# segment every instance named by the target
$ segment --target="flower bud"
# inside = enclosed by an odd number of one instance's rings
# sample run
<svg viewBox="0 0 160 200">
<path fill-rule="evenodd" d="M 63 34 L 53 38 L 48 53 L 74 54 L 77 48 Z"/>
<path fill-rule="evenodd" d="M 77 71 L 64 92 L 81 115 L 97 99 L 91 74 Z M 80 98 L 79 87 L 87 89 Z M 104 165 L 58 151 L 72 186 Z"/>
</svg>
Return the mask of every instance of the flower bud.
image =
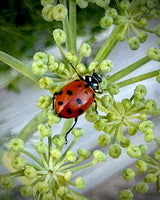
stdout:
<svg viewBox="0 0 160 200">
<path fill-rule="evenodd" d="M 71 162 L 75 162 L 76 160 L 76 156 L 74 152 L 72 151 L 68 151 L 66 155 L 66 158 Z"/>
<path fill-rule="evenodd" d="M 100 23 L 101 27 L 104 29 L 108 28 L 109 27 L 113 24 L 113 20 L 112 17 L 108 16 L 105 16 L 101 18 Z"/>
<path fill-rule="evenodd" d="M 80 158 L 81 157 L 84 159 L 88 159 L 90 156 L 90 152 L 82 148 L 80 148 L 80 150 L 79 148 L 77 152 Z"/>
<path fill-rule="evenodd" d="M 105 60 L 103 60 L 100 64 L 100 69 L 106 73 L 109 73 L 113 68 L 113 64 L 111 60 L 107 59 Z"/>
<path fill-rule="evenodd" d="M 77 177 L 75 181 L 75 183 L 77 187 L 77 188 L 82 189 L 84 189 L 86 185 L 85 180 L 81 177 Z"/>
<path fill-rule="evenodd" d="M 85 133 L 84 129 L 80 128 L 74 128 L 71 133 L 77 138 L 82 137 Z"/>
<path fill-rule="evenodd" d="M 66 41 L 66 35 L 64 31 L 60 29 L 55 29 L 53 32 L 53 37 L 56 42 L 56 43 L 60 44 Z"/>
<path fill-rule="evenodd" d="M 149 173 L 146 175 L 146 181 L 149 183 L 155 183 L 157 180 L 157 176 L 155 174 Z"/>
<path fill-rule="evenodd" d="M 109 153 L 110 157 L 114 158 L 114 159 L 119 157 L 121 154 L 121 149 L 119 145 L 118 144 L 115 144 L 111 145 L 109 149 Z"/>
<path fill-rule="evenodd" d="M 37 106 L 42 109 L 48 108 L 50 105 L 52 101 L 52 99 L 49 95 L 45 95 L 40 97 L 39 98 L 37 102 Z"/>
<path fill-rule="evenodd" d="M 68 193 L 69 192 L 67 187 L 63 186 L 59 187 L 57 191 L 57 195 L 62 198 L 64 198 Z"/>
<path fill-rule="evenodd" d="M 123 179 L 127 181 L 130 181 L 134 179 L 135 177 L 135 172 L 130 168 L 126 169 L 125 169 L 122 174 Z"/>
<path fill-rule="evenodd" d="M 45 20 L 49 22 L 53 21 L 54 17 L 53 19 L 53 8 L 54 6 L 50 4 L 46 5 L 45 5 L 42 10 L 42 16 L 44 19 Z"/>
<path fill-rule="evenodd" d="M 139 147 L 135 145 L 131 144 L 127 147 L 127 154 L 132 158 L 139 158 L 140 157 L 142 153 Z"/>
<path fill-rule="evenodd" d="M 26 169 L 24 170 L 24 174 L 26 178 L 31 179 L 32 179 L 36 178 L 37 172 L 38 171 L 34 170 L 36 169 L 30 166 L 26 167 Z"/>
<path fill-rule="evenodd" d="M 42 153 L 46 153 L 47 149 L 48 151 L 48 146 L 43 142 L 37 142 L 34 146 L 37 152 L 41 154 Z"/>
<path fill-rule="evenodd" d="M 87 43 L 83 43 L 82 45 L 81 43 L 80 50 L 80 54 L 85 57 L 89 57 L 91 53 L 91 48 L 89 44 Z"/>
<path fill-rule="evenodd" d="M 129 39 L 128 42 L 129 46 L 131 50 L 137 50 L 140 46 L 140 42 L 138 38 L 137 37 L 133 37 Z"/>
<path fill-rule="evenodd" d="M 11 164 L 14 169 L 21 170 L 23 167 L 24 169 L 24 167 L 26 163 L 26 161 L 23 156 L 18 156 L 14 157 L 11 161 Z"/>
<path fill-rule="evenodd" d="M 0 180 L 0 186 L 5 189 L 12 189 L 14 187 L 15 183 L 13 178 L 9 177 L 1 177 Z"/>
<path fill-rule="evenodd" d="M 135 187 L 136 191 L 142 194 L 146 193 L 147 192 L 149 188 L 148 184 L 144 182 L 142 182 L 138 183 Z"/>
<path fill-rule="evenodd" d="M 20 192 L 22 196 L 27 197 L 31 197 L 33 193 L 33 187 L 30 185 L 24 185 L 20 188 Z"/>
<path fill-rule="evenodd" d="M 94 158 L 96 162 L 101 162 L 106 161 L 106 156 L 103 152 L 99 150 L 95 150 L 93 153 Z"/>
<path fill-rule="evenodd" d="M 112 107 L 114 102 L 114 100 L 112 96 L 108 95 L 104 95 L 101 99 L 102 105 L 106 108 L 108 109 Z"/>
<path fill-rule="evenodd" d="M 81 9 L 86 8 L 88 6 L 88 2 L 85 0 L 76 0 L 76 2 Z"/>
<path fill-rule="evenodd" d="M 48 192 L 49 188 L 49 186 L 47 182 L 42 181 L 37 184 L 39 186 L 37 188 L 39 192 L 43 194 L 47 192 Z"/>
<path fill-rule="evenodd" d="M 23 140 L 22 140 L 18 138 L 14 138 L 11 140 L 10 141 L 8 145 L 9 151 L 17 152 L 21 152 L 24 148 L 24 144 Z"/>
<path fill-rule="evenodd" d="M 48 77 L 44 77 L 40 79 L 39 82 L 40 88 L 49 90 L 50 89 L 54 86 L 54 83 L 52 79 Z"/>
<path fill-rule="evenodd" d="M 46 125 L 42 124 L 39 124 L 38 127 L 39 132 L 40 130 L 41 138 L 46 137 L 50 137 L 52 135 L 52 131 L 50 127 Z"/>
<path fill-rule="evenodd" d="M 143 99 L 146 95 L 147 94 L 147 90 L 145 86 L 141 85 L 140 85 L 136 86 L 136 88 L 134 90 L 134 96 L 139 99 Z"/>
<path fill-rule="evenodd" d="M 122 190 L 119 192 L 119 196 L 120 200 L 125 200 L 123 199 L 128 200 L 132 200 L 133 198 L 133 194 L 131 190 Z"/>
<path fill-rule="evenodd" d="M 111 136 L 108 134 L 101 134 L 98 139 L 98 142 L 100 146 L 104 147 L 108 145 L 109 143 L 110 145 L 111 140 Z"/>
<path fill-rule="evenodd" d="M 65 138 L 61 135 L 57 135 L 59 134 L 55 135 L 54 135 L 52 139 L 53 144 L 54 144 L 59 147 L 62 147 L 65 143 Z"/>
<path fill-rule="evenodd" d="M 64 21 L 67 16 L 67 11 L 66 7 L 62 4 L 56 4 L 58 5 L 54 6 L 53 11 L 53 18 L 57 21 Z"/>
<path fill-rule="evenodd" d="M 160 61 L 160 49 L 155 47 L 152 47 L 148 49 L 147 54 L 147 55 L 151 60 Z"/>
<path fill-rule="evenodd" d="M 60 157 L 61 155 L 61 151 L 55 147 L 52 147 L 50 150 L 50 156 L 54 159 L 56 159 Z"/>
<path fill-rule="evenodd" d="M 139 172 L 143 173 L 147 171 L 147 163 L 146 162 L 142 160 L 138 160 L 136 163 L 136 168 L 137 168 Z"/>
</svg>

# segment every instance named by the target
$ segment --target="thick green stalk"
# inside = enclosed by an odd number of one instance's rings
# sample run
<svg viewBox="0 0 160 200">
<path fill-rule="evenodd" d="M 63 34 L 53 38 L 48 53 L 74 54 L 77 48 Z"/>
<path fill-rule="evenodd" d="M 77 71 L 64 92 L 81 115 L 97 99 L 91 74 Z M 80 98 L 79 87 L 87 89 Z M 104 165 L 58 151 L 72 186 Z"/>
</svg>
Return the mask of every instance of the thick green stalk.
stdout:
<svg viewBox="0 0 160 200">
<path fill-rule="evenodd" d="M 134 77 L 123 81 L 117 83 L 119 87 L 124 87 L 131 84 L 135 84 L 134 83 L 142 81 L 156 76 L 159 74 L 159 70 L 154 71 L 150 72 Z"/>
<path fill-rule="evenodd" d="M 42 111 L 39 113 L 27 123 L 25 127 L 21 130 L 17 137 L 21 139 L 25 142 L 31 137 L 33 133 L 35 133 L 38 129 L 38 125 L 42 123 L 46 123 L 47 122 L 47 118 L 46 113 L 45 111 Z"/>
<path fill-rule="evenodd" d="M 71 40 L 71 47 L 72 53 L 77 54 L 77 50 L 76 37 L 77 36 L 76 33 L 76 0 L 70 0 L 69 3 L 69 15 L 70 31 L 70 35 L 72 39 Z"/>
<path fill-rule="evenodd" d="M 111 76 L 107 79 L 109 82 L 115 82 L 119 80 L 132 72 L 139 68 L 151 60 L 146 56 L 141 59 L 126 67 L 118 72 Z"/>
<path fill-rule="evenodd" d="M 115 26 L 115 27 L 110 35 L 109 35 L 104 44 L 100 49 L 96 55 L 94 61 L 100 62 L 104 60 L 110 53 L 114 47 L 117 43 L 118 42 L 117 37 L 116 37 L 119 32 L 120 34 L 120 32 L 123 27 L 124 26 Z"/>
<path fill-rule="evenodd" d="M 40 78 L 40 77 L 34 74 L 33 73 L 31 67 L 30 67 L 26 64 L 15 58 L 1 51 L 0 52 L 0 60 L 8 65 L 14 69 L 30 79 L 37 83 L 38 83 L 38 82 Z"/>
</svg>

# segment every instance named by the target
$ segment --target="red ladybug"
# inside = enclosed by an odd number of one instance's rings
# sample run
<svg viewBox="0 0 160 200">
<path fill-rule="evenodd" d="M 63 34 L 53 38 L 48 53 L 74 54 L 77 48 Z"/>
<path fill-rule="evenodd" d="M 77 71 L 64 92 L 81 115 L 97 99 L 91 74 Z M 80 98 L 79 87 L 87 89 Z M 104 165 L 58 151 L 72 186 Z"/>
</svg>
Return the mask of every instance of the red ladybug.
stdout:
<svg viewBox="0 0 160 200">
<path fill-rule="evenodd" d="M 66 134 L 65 138 L 67 143 L 67 136 L 68 134 L 73 128 L 76 124 L 79 116 L 85 112 L 91 105 L 94 101 L 95 103 L 95 107 L 97 107 L 97 105 L 95 99 L 95 92 L 97 93 L 101 93 L 99 90 L 99 83 L 103 81 L 100 75 L 96 73 L 93 73 L 92 76 L 87 75 L 83 77 L 79 75 L 79 74 L 75 68 L 71 65 L 79 77 L 79 79 L 73 81 L 68 84 L 61 89 L 58 93 L 54 93 L 53 98 L 53 108 L 59 117 L 64 118 L 75 118 L 75 122 Z"/>
</svg>

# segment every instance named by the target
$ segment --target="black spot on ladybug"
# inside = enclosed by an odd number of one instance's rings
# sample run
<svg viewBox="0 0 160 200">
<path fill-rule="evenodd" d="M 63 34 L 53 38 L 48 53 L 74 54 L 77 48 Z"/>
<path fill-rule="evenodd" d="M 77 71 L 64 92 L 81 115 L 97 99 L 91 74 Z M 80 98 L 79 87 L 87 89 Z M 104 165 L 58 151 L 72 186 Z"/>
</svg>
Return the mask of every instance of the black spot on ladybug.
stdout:
<svg viewBox="0 0 160 200">
<path fill-rule="evenodd" d="M 67 112 L 68 114 L 72 114 L 72 112 L 70 108 L 67 108 Z"/>
<path fill-rule="evenodd" d="M 88 88 L 90 86 L 87 84 L 86 83 L 85 88 Z"/>
<path fill-rule="evenodd" d="M 59 101 L 58 104 L 59 105 L 61 106 L 63 103 L 62 101 Z"/>
<path fill-rule="evenodd" d="M 79 87 L 81 87 L 80 83 L 78 86 Z"/>
<path fill-rule="evenodd" d="M 79 109 L 78 112 L 79 116 L 80 115 L 83 113 L 83 109 Z"/>
<path fill-rule="evenodd" d="M 95 93 L 93 93 L 93 98 L 95 98 Z"/>
<path fill-rule="evenodd" d="M 82 100 L 78 98 L 77 100 L 76 98 L 76 100 L 78 104 L 82 104 Z"/>
<path fill-rule="evenodd" d="M 66 92 L 68 95 L 72 95 L 74 93 L 70 90 L 66 90 L 68 91 Z"/>
<path fill-rule="evenodd" d="M 85 91 L 86 94 L 88 94 L 88 91 Z"/>
<path fill-rule="evenodd" d="M 78 79 L 75 80 L 76 82 L 80 80 Z"/>
<path fill-rule="evenodd" d="M 61 90 L 58 94 L 58 95 L 62 95 L 63 91 Z"/>
</svg>

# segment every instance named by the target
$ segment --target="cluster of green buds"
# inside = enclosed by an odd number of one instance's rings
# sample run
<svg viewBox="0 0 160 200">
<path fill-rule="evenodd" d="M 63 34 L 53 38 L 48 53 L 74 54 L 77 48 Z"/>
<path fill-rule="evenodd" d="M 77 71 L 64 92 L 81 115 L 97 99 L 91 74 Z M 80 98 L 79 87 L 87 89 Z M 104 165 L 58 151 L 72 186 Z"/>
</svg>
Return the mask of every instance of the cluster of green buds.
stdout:
<svg viewBox="0 0 160 200">
<path fill-rule="evenodd" d="M 156 137 L 157 147 L 158 147 L 154 152 L 154 156 L 153 158 L 147 155 L 147 147 L 146 145 L 142 145 L 140 146 L 141 150 L 141 156 L 140 154 L 138 158 L 137 156 L 136 169 L 137 170 L 134 170 L 130 168 L 125 169 L 122 174 L 123 179 L 126 181 L 131 181 L 135 179 L 139 175 L 142 177 L 144 177 L 141 181 L 132 187 L 128 189 L 123 190 L 119 192 L 119 198 L 122 200 L 132 200 L 134 196 L 133 191 L 135 191 L 141 194 L 146 194 L 149 189 L 150 184 L 156 184 L 158 193 L 159 193 L 160 175 L 160 144 Z"/>
<path fill-rule="evenodd" d="M 124 0 L 120 1 L 116 1 L 117 5 L 119 9 L 120 13 L 119 14 L 115 8 L 107 7 L 105 13 L 104 17 L 101 18 L 100 23 L 101 27 L 103 28 L 107 28 L 114 24 L 117 26 L 121 27 L 121 31 L 117 34 L 117 40 L 119 41 L 123 41 L 125 40 L 125 36 L 126 34 L 127 38 L 130 49 L 135 50 L 139 48 L 140 44 L 140 43 L 144 43 L 147 39 L 147 32 L 149 33 L 153 33 L 160 37 L 160 26 L 158 25 L 152 30 L 150 30 L 146 28 L 148 19 L 155 18 L 160 15 L 160 5 L 158 0 L 144 0 L 140 1 L 138 0 L 134 0 L 130 2 L 129 0 Z M 135 36 L 131 36 L 130 29 L 134 30 Z"/>
<path fill-rule="evenodd" d="M 98 131 L 104 131 L 99 137 L 98 142 L 102 147 L 108 146 L 107 145 L 111 144 L 109 151 L 109 155 L 113 158 L 118 158 L 121 153 L 121 148 L 125 148 L 128 155 L 132 158 L 138 158 L 142 152 L 140 147 L 135 145 L 131 144 L 129 137 L 135 135 L 139 131 L 144 134 L 144 139 L 147 143 L 157 139 L 156 138 L 154 132 L 154 126 L 153 122 L 147 119 L 147 114 L 157 111 L 157 106 L 155 101 L 151 99 L 145 99 L 146 93 L 147 95 L 147 90 L 145 86 L 141 85 L 136 86 L 133 94 L 130 99 L 126 98 L 120 102 L 116 102 L 114 96 L 119 90 L 118 86 L 114 83 L 107 83 L 106 87 L 109 94 L 105 94 L 102 98 L 96 97 L 98 105 L 98 109 L 104 113 L 106 113 L 102 115 L 98 114 L 93 106 L 88 109 L 85 116 L 87 120 L 93 123 L 94 128 Z M 127 126 L 129 138 L 124 135 L 126 126 Z"/>
<path fill-rule="evenodd" d="M 93 153 L 93 159 L 91 158 L 91 154 L 89 151 L 82 148 L 78 148 L 77 153 L 71 150 L 76 143 L 80 137 L 84 135 L 84 130 L 80 128 L 73 129 L 72 133 L 74 137 L 73 141 L 70 144 L 66 150 L 65 139 L 62 135 L 56 135 L 52 136 L 52 131 L 49 125 L 40 124 L 38 127 L 40 134 L 40 140 L 33 146 L 37 153 L 32 154 L 32 153 L 25 150 L 25 146 L 23 141 L 19 138 L 15 138 L 10 141 L 8 145 L 9 151 L 7 155 L 11 161 L 11 164 L 14 170 L 15 171 L 7 174 L 0 175 L 0 186 L 5 189 L 11 189 L 14 185 L 14 178 L 25 177 L 24 185 L 22 185 L 20 191 L 23 196 L 26 197 L 34 196 L 34 199 L 50 200 L 57 199 L 83 199 L 87 199 L 81 195 L 71 189 L 70 189 L 69 185 L 77 187 L 79 189 L 85 189 L 85 180 L 81 177 L 77 177 L 73 182 L 72 174 L 76 171 L 95 165 L 96 163 L 105 161 L 106 157 L 102 151 L 96 150 Z M 44 142 L 45 138 L 48 138 L 48 145 Z M 90 157 L 90 161 L 83 163 L 83 161 L 89 159 Z M 33 162 L 27 160 L 28 156 Z"/>
</svg>

